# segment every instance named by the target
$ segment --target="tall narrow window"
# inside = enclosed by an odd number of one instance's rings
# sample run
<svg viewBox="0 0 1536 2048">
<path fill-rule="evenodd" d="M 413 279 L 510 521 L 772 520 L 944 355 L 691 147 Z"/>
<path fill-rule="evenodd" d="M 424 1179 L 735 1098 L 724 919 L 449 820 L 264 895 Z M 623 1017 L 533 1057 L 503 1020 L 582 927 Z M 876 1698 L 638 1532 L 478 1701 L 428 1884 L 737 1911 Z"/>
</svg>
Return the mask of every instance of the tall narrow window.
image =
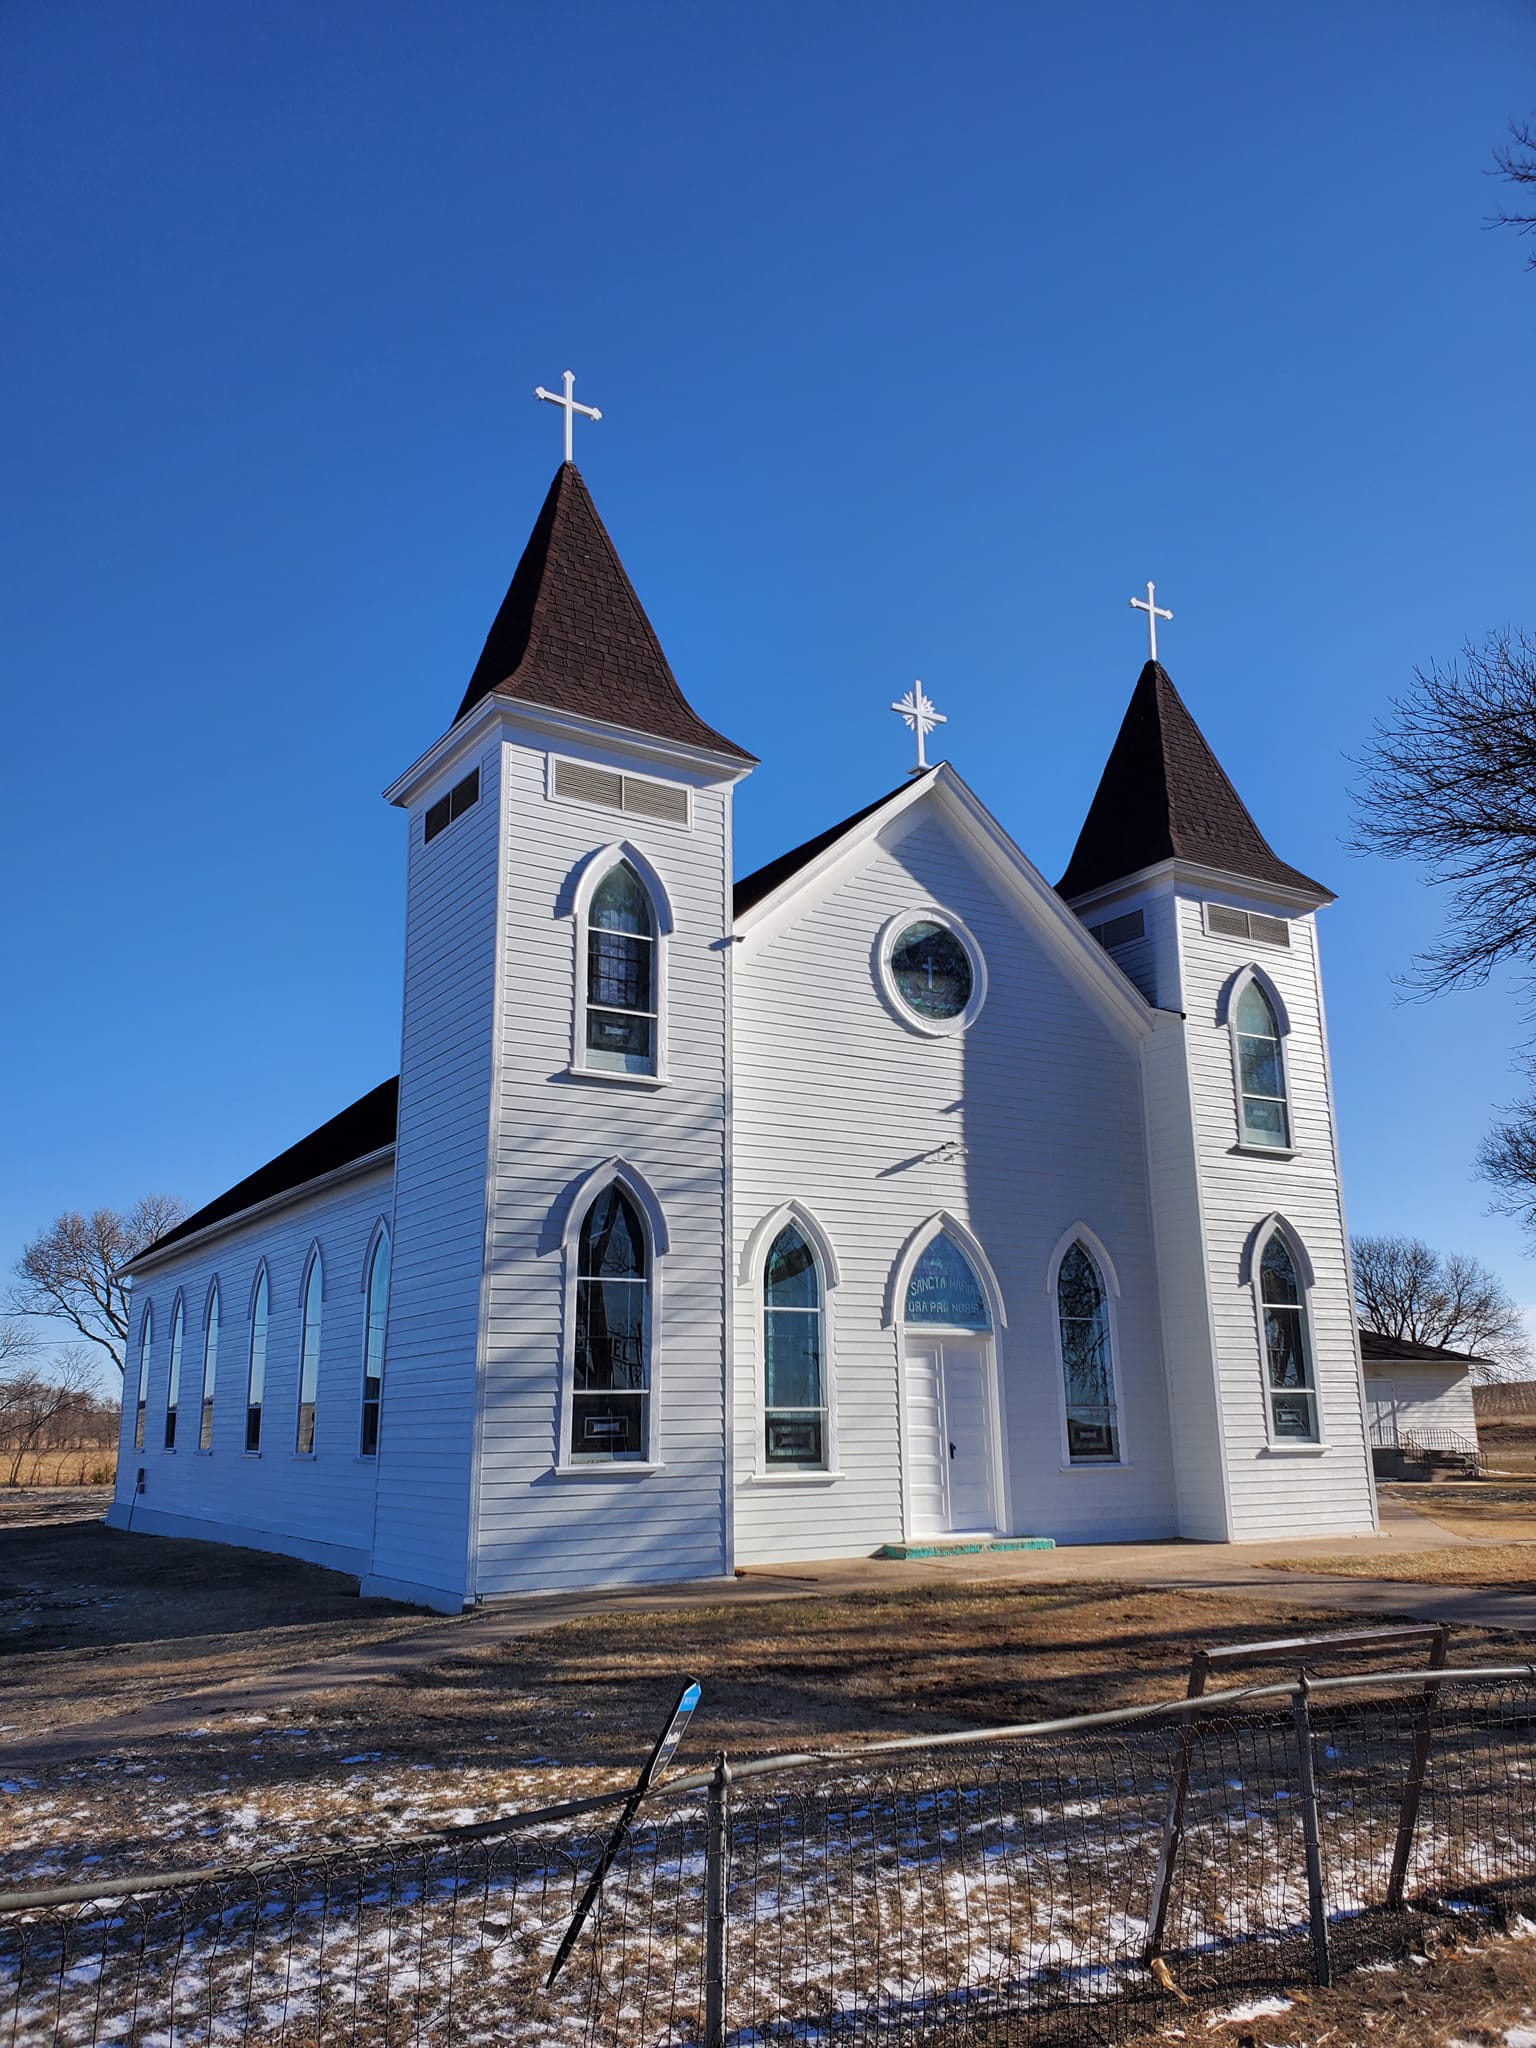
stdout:
<svg viewBox="0 0 1536 2048">
<path fill-rule="evenodd" d="M 141 1321 L 137 1396 L 135 1414 L 134 1447 L 140 1450 L 145 1448 L 147 1404 L 153 1325 L 152 1305 L 146 1303 Z"/>
<path fill-rule="evenodd" d="M 585 1062 L 592 1069 L 638 1074 L 657 1073 L 656 920 L 644 885 L 627 861 L 620 861 L 601 878 L 592 895 L 587 918 L 587 964 Z"/>
<path fill-rule="evenodd" d="M 1293 1256 L 1282 1234 L 1276 1229 L 1266 1243 L 1259 1263 L 1259 1283 L 1272 1433 L 1276 1440 L 1314 1441 L 1318 1439 L 1316 1399 L 1303 1293 Z"/>
<path fill-rule="evenodd" d="M 596 1197 L 582 1223 L 578 1246 L 570 1458 L 608 1461 L 646 1458 L 649 1447 L 649 1308 L 648 1249 L 639 1216 L 623 1190 L 611 1185 Z"/>
<path fill-rule="evenodd" d="M 175 1444 L 184 1328 L 184 1307 L 182 1297 L 178 1295 L 175 1302 L 172 1319 L 164 1435 L 164 1448 L 173 1449 Z"/>
<path fill-rule="evenodd" d="M 208 1451 L 212 1448 L 214 1397 L 219 1339 L 220 1307 L 219 1289 L 216 1281 L 210 1291 L 207 1307 L 199 1430 L 199 1450 Z"/>
<path fill-rule="evenodd" d="M 1290 1125 L 1286 1094 L 1281 1036 L 1274 1009 L 1260 985 L 1251 978 L 1243 988 L 1235 1009 L 1235 1029 L 1243 1143 L 1257 1147 L 1287 1149 L 1290 1144 Z"/>
<path fill-rule="evenodd" d="M 812 1248 L 792 1224 L 780 1231 L 768 1252 L 764 1272 L 765 1457 L 772 1466 L 824 1467 L 827 1461 L 827 1410 L 824 1353 L 824 1324 L 821 1278 Z"/>
<path fill-rule="evenodd" d="M 296 1440 L 296 1451 L 307 1456 L 314 1451 L 316 1406 L 320 1352 L 323 1287 L 321 1259 L 318 1250 L 311 1258 L 304 1288 Z"/>
<path fill-rule="evenodd" d="M 1062 1259 L 1057 1278 L 1057 1299 L 1065 1389 L 1068 1454 L 1071 1462 L 1113 1461 L 1119 1453 L 1107 1292 L 1098 1265 L 1083 1243 L 1074 1243 Z"/>
<path fill-rule="evenodd" d="M 366 1330 L 360 1448 L 362 1456 L 374 1456 L 378 1450 L 390 1268 L 390 1242 L 387 1233 L 381 1230 L 370 1263 L 366 1299 Z"/>
<path fill-rule="evenodd" d="M 269 1309 L 269 1286 L 267 1272 L 264 1265 L 258 1278 L 252 1305 L 251 1318 L 245 1446 L 247 1452 L 259 1452 L 261 1441 Z"/>
</svg>

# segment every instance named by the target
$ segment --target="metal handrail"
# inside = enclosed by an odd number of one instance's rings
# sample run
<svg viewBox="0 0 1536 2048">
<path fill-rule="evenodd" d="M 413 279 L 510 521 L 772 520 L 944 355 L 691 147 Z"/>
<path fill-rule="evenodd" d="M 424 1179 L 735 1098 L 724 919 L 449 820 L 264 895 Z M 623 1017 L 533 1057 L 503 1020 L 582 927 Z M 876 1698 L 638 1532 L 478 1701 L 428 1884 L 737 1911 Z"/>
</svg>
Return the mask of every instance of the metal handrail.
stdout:
<svg viewBox="0 0 1536 2048">
<path fill-rule="evenodd" d="M 866 1759 L 1156 1723 L 1257 1701 L 1365 1688 L 1521 1681 L 1536 1684 L 1536 1663 L 1349 1674 L 1330 1678 L 1296 1677 L 1148 1704 L 1035 1722 L 890 1739 L 843 1749 L 811 1750 L 731 1763 L 732 1781 L 827 1765 L 855 1768 Z M 194 1869 L 117 1877 L 0 1896 L 0 1915 L 65 1905 L 118 1901 L 144 1894 L 291 1869 L 340 1853 L 334 1850 L 284 1855 Z M 357 1859 L 495 1837 L 624 1804 L 632 1795 L 628 1787 L 551 1807 L 514 1813 L 502 1818 L 356 1845 L 343 1853 Z M 649 1789 L 648 1801 L 707 1792 L 717 1773 L 709 1769 L 680 1774 Z"/>
</svg>

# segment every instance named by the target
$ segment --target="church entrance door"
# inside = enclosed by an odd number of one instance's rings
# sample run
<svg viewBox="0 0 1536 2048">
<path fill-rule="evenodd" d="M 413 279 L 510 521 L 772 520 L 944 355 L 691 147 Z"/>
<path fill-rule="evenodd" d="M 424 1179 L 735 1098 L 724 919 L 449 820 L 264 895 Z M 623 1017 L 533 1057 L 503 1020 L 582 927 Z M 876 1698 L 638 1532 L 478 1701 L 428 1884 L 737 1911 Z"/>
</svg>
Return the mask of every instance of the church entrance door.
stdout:
<svg viewBox="0 0 1536 2048">
<path fill-rule="evenodd" d="M 908 1330 L 905 1343 L 910 1516 L 913 1536 L 940 1534 L 993 1534 L 997 1525 L 992 1483 L 991 1342 L 966 1336 L 932 1336 Z"/>
</svg>

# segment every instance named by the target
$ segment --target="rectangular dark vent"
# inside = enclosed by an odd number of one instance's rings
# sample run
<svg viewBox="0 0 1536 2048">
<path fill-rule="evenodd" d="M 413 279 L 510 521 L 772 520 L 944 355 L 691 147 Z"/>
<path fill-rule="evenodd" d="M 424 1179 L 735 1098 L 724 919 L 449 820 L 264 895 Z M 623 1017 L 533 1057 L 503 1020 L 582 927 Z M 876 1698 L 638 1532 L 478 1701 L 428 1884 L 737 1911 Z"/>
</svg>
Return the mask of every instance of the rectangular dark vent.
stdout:
<svg viewBox="0 0 1536 2048">
<path fill-rule="evenodd" d="M 1290 928 L 1288 920 L 1260 913 L 1252 913 L 1231 907 L 1208 902 L 1205 906 L 1207 931 L 1213 935 L 1242 939 L 1286 947 L 1290 947 Z"/>
<path fill-rule="evenodd" d="M 654 781 L 576 761 L 556 759 L 554 766 L 553 793 L 558 797 L 587 803 L 642 817 L 687 825 L 690 817 L 689 792 L 685 786 Z"/>
<path fill-rule="evenodd" d="M 1144 910 L 1136 909 L 1089 928 L 1090 934 L 1107 951 L 1141 939 L 1145 936 Z"/>
<path fill-rule="evenodd" d="M 479 800 L 479 772 L 478 767 L 426 810 L 424 825 L 424 842 L 429 842 Z"/>
</svg>

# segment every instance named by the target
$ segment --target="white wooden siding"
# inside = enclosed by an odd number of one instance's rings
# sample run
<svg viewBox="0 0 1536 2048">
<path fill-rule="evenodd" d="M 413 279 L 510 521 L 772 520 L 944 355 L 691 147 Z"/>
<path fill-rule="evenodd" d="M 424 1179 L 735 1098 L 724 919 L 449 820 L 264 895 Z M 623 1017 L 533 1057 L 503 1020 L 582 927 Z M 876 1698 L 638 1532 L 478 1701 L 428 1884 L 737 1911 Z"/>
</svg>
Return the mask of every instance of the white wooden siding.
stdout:
<svg viewBox="0 0 1536 2048">
<path fill-rule="evenodd" d="M 897 1333 L 885 1323 L 886 1286 L 905 1241 L 935 1211 L 951 1211 L 983 1244 L 1006 1298 L 1008 1329 L 997 1332 L 1010 1527 L 1074 1542 L 1167 1534 L 1176 1528 L 1137 1054 L 1113 1028 L 931 805 L 917 804 L 826 892 L 808 891 L 803 909 L 737 948 L 734 1007 L 735 1477 L 737 1559 L 743 1562 L 864 1554 L 901 1535 Z M 842 1276 L 830 1299 L 839 1478 L 819 1481 L 760 1477 L 760 1309 L 755 1288 L 737 1278 L 745 1245 L 764 1217 L 792 1198 L 810 1208 L 833 1240 Z M 1062 1406 L 1047 1262 L 1064 1230 L 1080 1221 L 1097 1231 L 1114 1259 L 1123 1289 L 1118 1309 L 1124 1467 L 1063 1469 Z M 900 1023 L 881 1000 L 872 963 L 876 937 L 893 914 L 928 901 L 948 907 L 972 930 L 987 959 L 990 992 L 975 1025 L 958 1037 L 920 1037 Z M 924 1163 L 924 1155 L 954 1140 L 967 1148 L 961 1161 Z"/>
<path fill-rule="evenodd" d="M 427 844 L 423 837 L 424 811 L 474 765 L 461 758 L 418 793 L 410 814 L 401 1083 L 390 1298 L 371 1585 L 406 1591 L 447 1606 L 470 1592 L 470 1525 L 489 1136 L 501 813 L 500 748 L 493 740 L 479 751 L 480 800 Z"/>
<path fill-rule="evenodd" d="M 626 816 L 569 801 L 547 801 L 544 750 L 509 739 L 502 752 L 508 811 L 501 963 L 503 983 L 478 1520 L 478 1593 L 644 1582 L 721 1574 L 726 1568 L 724 1405 L 727 934 L 730 786 L 678 769 L 693 788 L 691 825 Z M 619 1156 L 648 1183 L 664 1213 L 672 1249 L 659 1261 L 652 1345 L 653 1431 L 660 1471 L 556 1470 L 564 1293 L 560 1233 L 571 1189 L 607 1158 Z M 641 853 L 666 886 L 677 927 L 666 943 L 668 1080 L 657 1088 L 571 1074 L 574 987 L 581 974 L 569 905 L 573 873 L 593 851 L 622 839 Z M 657 777 L 656 760 L 615 751 L 582 756 Z"/>
<path fill-rule="evenodd" d="M 124 1419 L 111 1524 L 144 1530 L 247 1543 L 361 1571 L 366 1568 L 373 1521 L 375 1461 L 359 1457 L 364 1335 L 364 1263 L 373 1229 L 391 1210 L 391 1172 L 388 1165 L 229 1230 L 144 1274 L 133 1287 Z M 318 1242 L 323 1260 L 323 1306 L 314 1455 L 295 1453 L 303 1284 L 311 1245 Z M 261 1451 L 245 1453 L 251 1306 L 258 1263 L 264 1257 L 269 1274 L 269 1313 Z M 199 1451 L 205 1305 L 213 1278 L 219 1282 L 220 1328 L 211 1452 Z M 172 1305 L 179 1288 L 186 1313 L 175 1449 L 163 1450 Z M 152 1308 L 154 1321 L 144 1449 L 134 1448 L 138 1348 L 143 1316 Z M 136 1473 L 145 1471 L 145 1491 L 135 1499 Z"/>
<path fill-rule="evenodd" d="M 1292 915 L 1289 949 L 1211 935 L 1204 928 L 1201 896 L 1181 889 L 1178 896 L 1184 1010 L 1212 1309 L 1220 1368 L 1222 1430 L 1235 1540 L 1367 1532 L 1374 1527 L 1374 1507 L 1339 1184 L 1313 916 Z M 1309 1306 L 1324 1447 L 1317 1452 L 1270 1448 L 1266 1425 L 1266 1391 L 1253 1286 L 1243 1272 L 1255 1228 L 1271 1213 L 1283 1214 L 1304 1247 L 1315 1273 Z M 1254 963 L 1269 977 L 1285 1005 L 1291 1029 L 1284 1041 L 1295 1156 L 1279 1159 L 1240 1149 L 1231 1039 L 1221 1008 L 1236 975 Z M 1276 906 L 1262 897 L 1224 894 L 1221 900 L 1273 914 Z"/>
<path fill-rule="evenodd" d="M 1364 1371 L 1368 1398 L 1393 1400 L 1399 1435 L 1425 1429 L 1456 1432 L 1474 1444 L 1478 1439 L 1471 1377 L 1467 1367 L 1429 1362 L 1366 1363 Z"/>
</svg>

